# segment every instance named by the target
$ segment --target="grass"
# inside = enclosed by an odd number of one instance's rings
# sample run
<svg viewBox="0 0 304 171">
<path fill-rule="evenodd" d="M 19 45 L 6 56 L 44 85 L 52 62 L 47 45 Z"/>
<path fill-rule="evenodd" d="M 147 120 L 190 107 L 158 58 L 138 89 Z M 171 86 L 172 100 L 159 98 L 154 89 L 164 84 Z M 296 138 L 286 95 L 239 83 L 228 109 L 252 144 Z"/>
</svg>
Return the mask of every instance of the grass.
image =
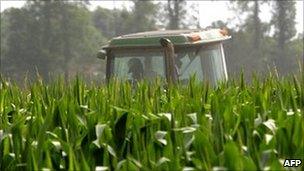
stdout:
<svg viewBox="0 0 304 171">
<path fill-rule="evenodd" d="M 280 79 L 271 75 L 263 80 L 256 79 L 250 84 L 246 84 L 242 79 L 221 84 L 216 88 L 212 88 L 206 83 L 197 83 L 194 79 L 190 80 L 188 86 L 172 85 L 166 90 L 159 81 L 149 84 L 144 82 L 136 84 L 136 90 L 129 83 L 123 83 L 113 80 L 107 85 L 86 85 L 79 77 L 67 85 L 62 79 L 53 80 L 50 84 L 45 84 L 42 80 L 29 84 L 23 89 L 1 78 L 0 93 L 0 170 L 97 170 L 246 170 L 284 170 L 282 162 L 286 159 L 304 159 L 304 143 L 303 139 L 304 131 L 304 76 L 300 78 Z"/>
</svg>

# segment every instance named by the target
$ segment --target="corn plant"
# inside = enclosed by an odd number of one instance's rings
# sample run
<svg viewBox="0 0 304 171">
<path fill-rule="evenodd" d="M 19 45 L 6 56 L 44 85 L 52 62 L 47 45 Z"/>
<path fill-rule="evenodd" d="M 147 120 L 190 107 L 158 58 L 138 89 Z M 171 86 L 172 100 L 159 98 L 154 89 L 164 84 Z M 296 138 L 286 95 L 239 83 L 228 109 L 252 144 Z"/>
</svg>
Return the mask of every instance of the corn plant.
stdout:
<svg viewBox="0 0 304 171">
<path fill-rule="evenodd" d="M 199 83 L 193 77 L 187 85 L 173 85 L 165 86 L 160 80 L 150 83 L 144 81 L 133 85 L 113 79 L 107 84 L 97 85 L 84 83 L 78 76 L 74 81 L 67 83 L 60 78 L 47 84 L 40 80 L 28 84 L 22 88 L 1 77 L 0 90 L 0 170 L 40 170 L 44 169 L 51 170 L 226 170 L 284 170 L 282 161 L 287 158 L 304 159 L 304 115 L 304 77 L 294 77 L 286 79 L 280 79 L 275 76 L 271 75 L 263 80 L 256 79 L 250 84 L 245 83 L 243 78 L 223 83 L 216 87 L 211 86 L 207 83 Z"/>
</svg>

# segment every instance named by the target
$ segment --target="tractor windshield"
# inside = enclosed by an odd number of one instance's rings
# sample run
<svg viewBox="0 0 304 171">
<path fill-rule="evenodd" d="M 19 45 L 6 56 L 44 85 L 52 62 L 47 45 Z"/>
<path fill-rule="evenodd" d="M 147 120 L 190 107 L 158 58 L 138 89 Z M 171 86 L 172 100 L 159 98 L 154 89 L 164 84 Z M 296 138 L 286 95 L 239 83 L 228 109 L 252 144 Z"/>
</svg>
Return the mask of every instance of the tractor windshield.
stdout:
<svg viewBox="0 0 304 171">
<path fill-rule="evenodd" d="M 160 51 L 142 51 L 144 50 L 137 51 L 131 50 L 133 51 L 129 51 L 119 52 L 115 53 L 114 64 L 114 68 L 113 70 L 114 76 L 121 80 L 125 80 L 136 81 L 141 79 L 152 80 L 158 77 L 161 78 L 165 78 L 164 61 L 163 52 L 159 50 Z"/>
<path fill-rule="evenodd" d="M 187 83 L 191 76 L 195 76 L 196 79 L 201 81 L 206 80 L 213 84 L 221 80 L 226 80 L 227 76 L 223 51 L 222 44 L 218 43 L 214 44 L 210 44 L 208 45 L 204 44 L 200 46 L 193 46 L 189 47 L 183 46 L 177 47 L 175 53 L 175 69 L 177 73 L 179 81 L 183 83 Z M 138 49 L 126 50 L 122 50 L 114 52 L 113 71 L 112 69 L 113 76 L 121 80 L 137 81 L 143 79 L 149 80 L 153 80 L 156 78 L 166 78 L 165 72 L 166 72 L 164 56 L 163 50 L 159 48 L 159 49 L 140 50 Z"/>
</svg>

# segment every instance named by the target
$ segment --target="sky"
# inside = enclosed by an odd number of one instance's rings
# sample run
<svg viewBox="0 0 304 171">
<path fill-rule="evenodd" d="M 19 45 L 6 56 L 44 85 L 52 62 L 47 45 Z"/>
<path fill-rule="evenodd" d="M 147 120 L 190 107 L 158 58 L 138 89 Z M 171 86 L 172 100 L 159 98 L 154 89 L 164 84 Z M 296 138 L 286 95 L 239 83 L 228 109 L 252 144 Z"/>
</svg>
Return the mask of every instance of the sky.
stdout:
<svg viewBox="0 0 304 171">
<path fill-rule="evenodd" d="M 199 8 L 199 12 L 200 26 L 203 28 L 208 26 L 214 21 L 220 20 L 225 21 L 230 21 L 230 27 L 237 23 L 241 23 L 245 16 L 239 16 L 236 19 L 232 20 L 236 14 L 235 12 L 229 9 L 229 1 L 192 1 L 188 0 L 188 4 L 192 3 L 196 3 Z M 132 3 L 127 1 L 119 0 L 121 1 L 112 1 L 108 0 L 108 1 L 102 0 L 104 1 L 90 1 L 89 9 L 92 10 L 96 9 L 99 6 L 109 9 L 127 7 L 125 8 L 130 9 Z M 304 16 L 303 12 L 304 4 L 303 0 L 296 0 L 296 28 L 298 33 L 303 33 L 303 16 Z M 1 12 L 6 9 L 12 7 L 20 8 L 24 5 L 25 1 L 21 0 L 0 0 L 1 6 Z M 266 5 L 261 5 L 261 12 L 260 16 L 261 20 L 265 22 L 269 22 L 271 18 L 271 13 L 270 8 Z"/>
</svg>

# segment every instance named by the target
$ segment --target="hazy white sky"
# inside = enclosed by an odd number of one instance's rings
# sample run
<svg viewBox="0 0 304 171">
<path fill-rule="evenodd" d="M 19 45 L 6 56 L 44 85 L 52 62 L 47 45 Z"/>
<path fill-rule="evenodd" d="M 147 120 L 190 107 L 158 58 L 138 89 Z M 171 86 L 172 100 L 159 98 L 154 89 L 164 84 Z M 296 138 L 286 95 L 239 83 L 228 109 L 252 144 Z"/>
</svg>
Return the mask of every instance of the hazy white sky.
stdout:
<svg viewBox="0 0 304 171">
<path fill-rule="evenodd" d="M 197 4 L 199 8 L 199 13 L 200 23 L 201 27 L 205 27 L 210 25 L 214 21 L 221 20 L 226 21 L 230 21 L 230 19 L 234 18 L 236 14 L 228 8 L 230 2 L 226 1 L 188 1 L 187 0 L 188 4 L 193 3 Z M 108 0 L 108 1 L 102 0 L 104 1 L 90 1 L 89 9 L 92 10 L 99 6 L 111 9 L 115 7 L 120 8 L 124 7 L 129 8 L 133 3 L 126 1 L 119 0 L 121 1 L 112 1 Z M 298 33 L 303 31 L 303 16 L 304 16 L 303 12 L 304 4 L 303 0 L 297 0 L 296 3 L 296 22 L 297 22 L 296 26 Z M 0 0 L 1 6 L 1 13 L 5 9 L 12 7 L 20 8 L 24 5 L 25 1 L 21 0 L 17 1 L 13 0 Z M 266 5 L 261 6 L 261 12 L 260 16 L 261 20 L 266 22 L 271 19 L 271 13 L 270 8 Z M 241 22 L 243 16 L 239 16 L 239 21 L 232 21 L 232 23 L 237 22 Z"/>
</svg>

